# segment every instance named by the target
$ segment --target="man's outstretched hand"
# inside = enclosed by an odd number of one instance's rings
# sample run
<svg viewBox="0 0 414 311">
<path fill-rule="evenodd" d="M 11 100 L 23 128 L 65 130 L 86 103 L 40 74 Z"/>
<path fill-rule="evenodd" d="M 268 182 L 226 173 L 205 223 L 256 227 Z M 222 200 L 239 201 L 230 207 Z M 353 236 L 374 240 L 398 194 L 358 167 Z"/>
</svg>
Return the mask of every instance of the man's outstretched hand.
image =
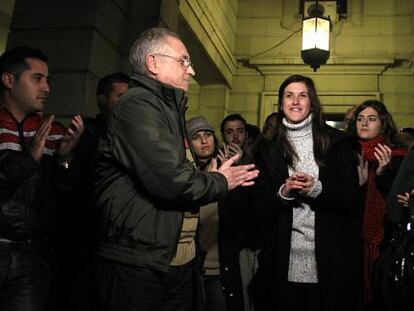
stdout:
<svg viewBox="0 0 414 311">
<path fill-rule="evenodd" d="M 221 165 L 218 170 L 214 159 L 209 171 L 215 171 L 220 173 L 224 175 L 227 180 L 228 186 L 228 190 L 230 191 L 234 189 L 239 186 L 250 186 L 254 184 L 254 179 L 259 175 L 259 170 L 255 169 L 255 165 L 253 164 L 235 166 L 231 166 L 240 160 L 241 154 L 237 154 L 226 161 Z"/>
</svg>

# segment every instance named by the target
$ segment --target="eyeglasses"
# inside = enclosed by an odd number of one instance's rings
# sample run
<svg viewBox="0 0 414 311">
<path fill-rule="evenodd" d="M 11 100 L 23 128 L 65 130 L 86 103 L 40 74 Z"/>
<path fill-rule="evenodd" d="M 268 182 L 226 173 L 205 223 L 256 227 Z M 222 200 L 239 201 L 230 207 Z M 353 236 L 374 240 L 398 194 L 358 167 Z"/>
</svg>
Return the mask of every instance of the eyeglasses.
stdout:
<svg viewBox="0 0 414 311">
<path fill-rule="evenodd" d="M 191 61 L 189 58 L 177 58 L 169 55 L 158 53 L 153 53 L 156 55 L 164 57 L 168 57 L 173 59 L 181 64 L 183 67 L 188 68 L 193 65 Z"/>
</svg>

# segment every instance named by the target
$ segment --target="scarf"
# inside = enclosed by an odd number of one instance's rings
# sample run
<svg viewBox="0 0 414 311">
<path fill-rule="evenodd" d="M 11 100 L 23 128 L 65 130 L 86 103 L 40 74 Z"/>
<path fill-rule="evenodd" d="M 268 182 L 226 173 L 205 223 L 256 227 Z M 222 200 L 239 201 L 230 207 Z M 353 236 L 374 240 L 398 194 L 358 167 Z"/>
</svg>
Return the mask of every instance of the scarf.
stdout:
<svg viewBox="0 0 414 311">
<path fill-rule="evenodd" d="M 385 199 L 376 187 L 376 171 L 379 165 L 374 153 L 375 147 L 379 144 L 386 144 L 385 138 L 381 136 L 368 141 L 359 140 L 363 151 L 363 157 L 364 161 L 368 161 L 368 166 L 369 170 L 364 208 L 363 226 L 362 231 L 364 246 L 364 300 L 368 303 L 372 301 L 371 284 L 372 272 L 375 261 L 379 255 L 379 246 L 383 239 L 384 235 L 385 201 Z M 406 149 L 399 147 L 390 147 L 392 150 L 392 158 L 396 156 L 405 156 L 407 153 Z"/>
</svg>

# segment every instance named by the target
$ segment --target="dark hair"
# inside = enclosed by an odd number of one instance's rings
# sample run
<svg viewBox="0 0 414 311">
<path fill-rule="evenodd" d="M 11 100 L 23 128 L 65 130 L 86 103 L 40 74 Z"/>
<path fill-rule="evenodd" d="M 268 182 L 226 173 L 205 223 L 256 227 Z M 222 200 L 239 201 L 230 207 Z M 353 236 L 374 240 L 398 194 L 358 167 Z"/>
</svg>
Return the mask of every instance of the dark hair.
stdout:
<svg viewBox="0 0 414 311">
<path fill-rule="evenodd" d="M 273 112 L 267 116 L 265 120 L 265 123 L 263 124 L 268 125 L 270 121 L 272 118 L 276 118 L 277 119 L 278 114 L 277 112 Z"/>
<path fill-rule="evenodd" d="M 100 79 L 97 86 L 96 94 L 97 96 L 102 95 L 106 97 L 108 97 L 112 91 L 113 89 L 113 84 L 116 83 L 124 83 L 128 84 L 129 82 L 129 77 L 125 74 L 121 72 L 117 72 L 115 73 L 109 74 Z"/>
<path fill-rule="evenodd" d="M 264 136 L 258 126 L 251 124 L 247 124 L 246 130 L 247 134 L 247 135 L 244 152 L 245 151 L 249 153 L 249 155 L 247 155 L 253 159 L 253 156 L 260 145 L 264 139 Z"/>
<path fill-rule="evenodd" d="M 261 134 L 260 128 L 258 126 L 251 124 L 247 124 L 246 129 L 247 134 L 248 138 L 254 139 L 258 138 Z"/>
<path fill-rule="evenodd" d="M 30 58 L 38 59 L 46 63 L 47 63 L 48 59 L 47 57 L 41 50 L 23 46 L 18 46 L 3 53 L 0 57 L 0 77 L 4 72 L 12 73 L 17 82 L 20 77 L 21 73 L 30 68 L 27 62 L 27 59 Z M 0 94 L 4 91 L 5 87 L 2 82 L 0 85 Z"/>
<path fill-rule="evenodd" d="M 275 129 L 275 128 L 271 122 L 272 119 L 274 119 L 277 124 L 278 118 L 278 114 L 277 112 L 273 112 L 266 117 L 265 122 L 263 126 L 262 132 L 264 136 L 263 137 L 267 136 L 266 140 L 267 139 L 273 139 L 274 135 L 271 136 L 271 137 L 267 134 L 270 128 L 271 129 Z"/>
<path fill-rule="evenodd" d="M 381 102 L 377 100 L 368 100 L 364 102 L 355 108 L 354 117 L 350 123 L 350 132 L 357 136 L 356 124 L 358 116 L 362 111 L 369 107 L 373 108 L 377 112 L 382 124 L 380 135 L 383 136 L 388 144 L 396 146 L 404 145 L 399 137 L 398 131 L 392 116 L 388 111 L 385 105 Z"/>
<path fill-rule="evenodd" d="M 224 134 L 224 129 L 226 122 L 233 121 L 239 121 L 243 123 L 245 130 L 247 127 L 247 123 L 245 119 L 239 114 L 231 114 L 227 116 L 226 116 L 221 123 L 220 128 L 221 133 Z"/>
<path fill-rule="evenodd" d="M 276 144 L 279 148 L 285 152 L 286 159 L 289 166 L 293 166 L 294 162 L 299 158 L 293 147 L 290 143 L 286 135 L 286 128 L 283 123 L 283 119 L 285 116 L 283 109 L 283 104 L 284 90 L 289 84 L 298 82 L 306 84 L 311 105 L 312 121 L 313 148 L 315 160 L 319 166 L 323 166 L 322 158 L 327 150 L 329 142 L 329 137 L 326 129 L 325 116 L 316 91 L 316 88 L 312 79 L 308 77 L 300 75 L 292 75 L 282 82 L 279 88 L 278 99 L 278 104 L 276 134 L 275 136 Z"/>
<path fill-rule="evenodd" d="M 408 127 L 407 128 L 403 128 L 399 131 L 402 133 L 407 133 L 413 137 L 414 139 L 414 128 Z"/>
</svg>

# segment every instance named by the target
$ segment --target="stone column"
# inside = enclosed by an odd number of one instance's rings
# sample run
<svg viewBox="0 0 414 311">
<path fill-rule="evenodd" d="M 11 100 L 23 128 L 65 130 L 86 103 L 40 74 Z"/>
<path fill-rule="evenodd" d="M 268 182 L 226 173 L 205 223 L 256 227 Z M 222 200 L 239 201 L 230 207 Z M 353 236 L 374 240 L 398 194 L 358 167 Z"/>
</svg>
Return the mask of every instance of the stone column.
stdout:
<svg viewBox="0 0 414 311">
<path fill-rule="evenodd" d="M 97 111 L 95 93 L 97 81 L 104 75 L 118 71 L 129 73 L 128 57 L 130 45 L 142 29 L 160 24 L 160 1 L 102 0 L 52 0 L 38 0 L 34 1 L 16 0 L 15 8 L 10 32 L 7 44 L 9 48 L 20 45 L 29 46 L 43 50 L 49 56 L 49 66 L 52 90 L 46 110 L 55 113 L 58 118 L 64 122 L 70 119 L 74 114 L 81 113 L 87 116 L 93 116 Z M 139 19 L 141 27 L 133 27 Z"/>
<path fill-rule="evenodd" d="M 220 124 L 223 119 L 227 113 L 226 108 L 228 105 L 230 94 L 230 90 L 228 86 L 223 84 L 219 84 L 215 85 L 206 85 L 200 87 L 199 96 L 199 104 L 198 115 L 204 115 L 207 119 L 215 129 L 218 137 L 220 137 Z"/>
</svg>

